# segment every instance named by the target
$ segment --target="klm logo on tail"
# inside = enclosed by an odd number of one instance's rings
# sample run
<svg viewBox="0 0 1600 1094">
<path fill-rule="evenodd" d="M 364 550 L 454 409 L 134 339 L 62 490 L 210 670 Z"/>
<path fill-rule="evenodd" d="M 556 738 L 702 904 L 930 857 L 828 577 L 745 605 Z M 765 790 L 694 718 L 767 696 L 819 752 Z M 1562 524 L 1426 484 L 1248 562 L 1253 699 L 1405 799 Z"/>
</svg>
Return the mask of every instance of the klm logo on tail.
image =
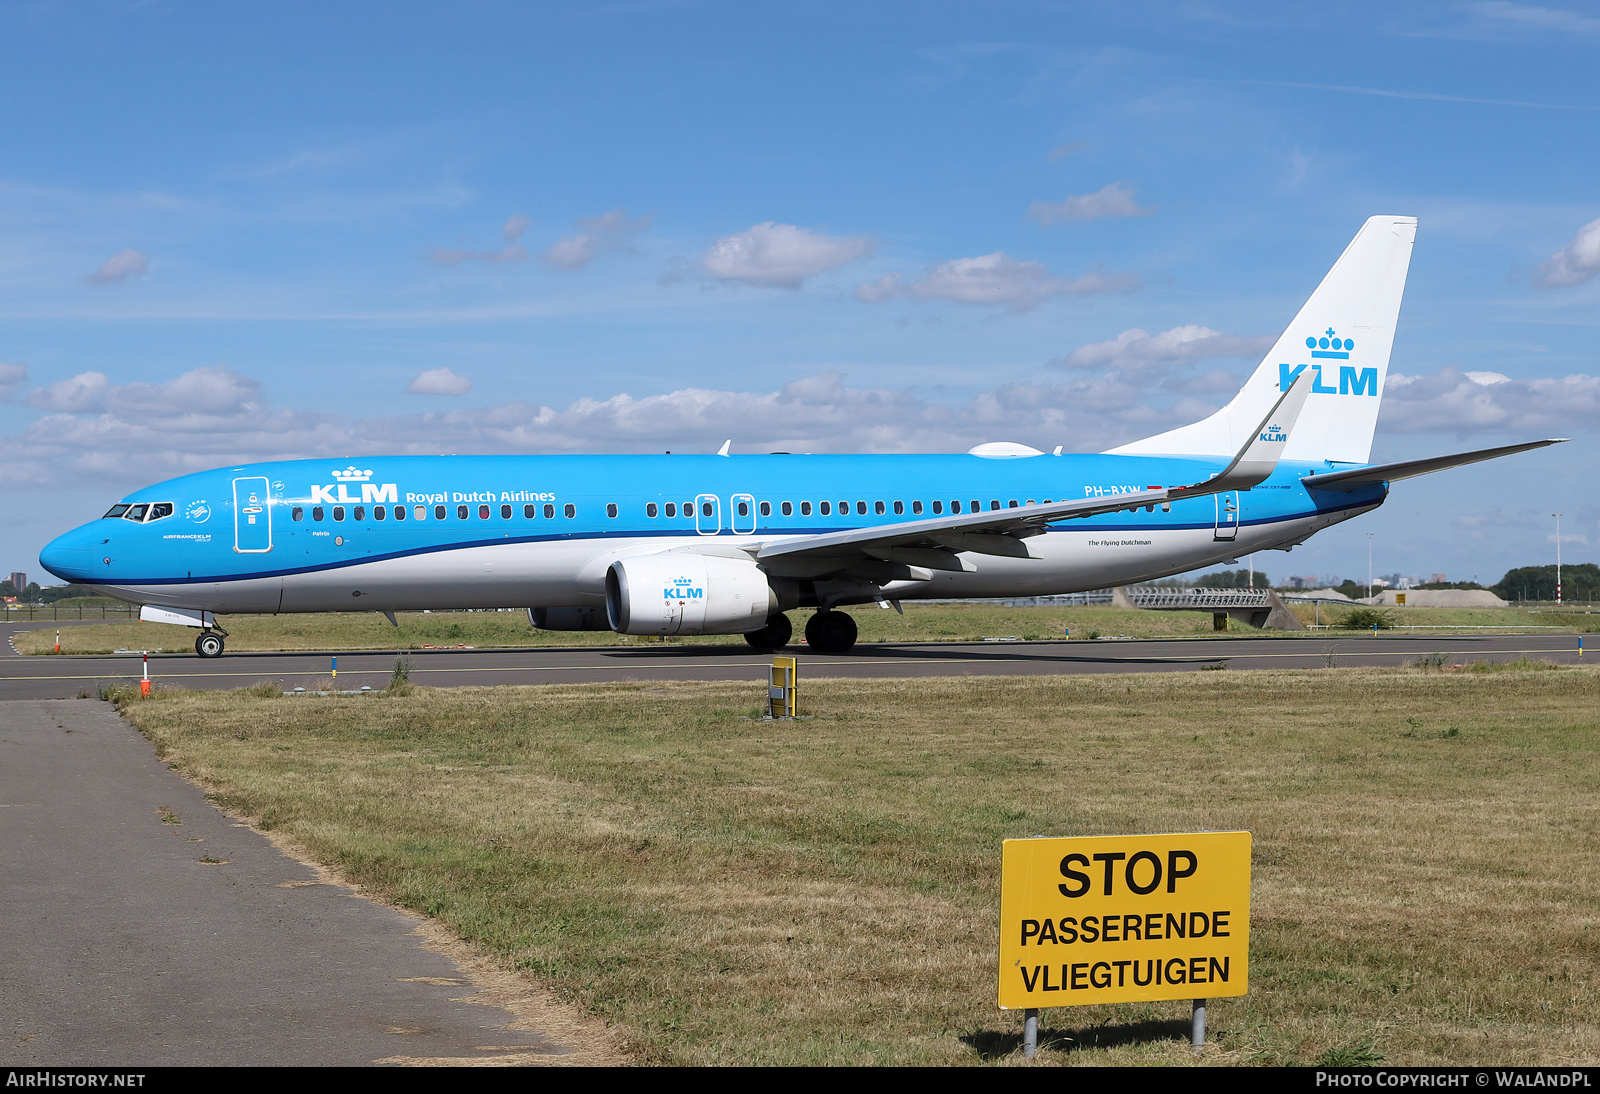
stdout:
<svg viewBox="0 0 1600 1094">
<path fill-rule="evenodd" d="M 1323 365 L 1319 363 L 1293 365 L 1280 363 L 1280 391 L 1286 391 L 1308 366 L 1313 372 L 1311 394 L 1363 395 L 1378 397 L 1378 369 L 1372 368 L 1358 369 L 1351 365 L 1340 365 L 1337 388 L 1324 383 Z M 1336 337 L 1334 329 L 1330 327 L 1322 337 L 1306 337 L 1306 345 L 1313 359 L 1329 359 L 1348 360 L 1355 345 L 1353 339 Z"/>
</svg>

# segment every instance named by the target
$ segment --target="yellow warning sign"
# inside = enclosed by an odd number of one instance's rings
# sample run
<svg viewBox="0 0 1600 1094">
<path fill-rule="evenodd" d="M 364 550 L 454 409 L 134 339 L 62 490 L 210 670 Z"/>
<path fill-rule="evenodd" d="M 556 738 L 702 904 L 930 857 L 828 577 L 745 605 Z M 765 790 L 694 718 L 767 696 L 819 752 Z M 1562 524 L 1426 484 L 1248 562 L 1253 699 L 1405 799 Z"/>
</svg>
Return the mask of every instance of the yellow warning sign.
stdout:
<svg viewBox="0 0 1600 1094">
<path fill-rule="evenodd" d="M 1004 1010 L 1106 1003 L 1239 996 L 1247 994 L 1251 833 L 1225 832 L 1010 840 L 1003 842 L 1000 933 L 999 1004 Z"/>
</svg>

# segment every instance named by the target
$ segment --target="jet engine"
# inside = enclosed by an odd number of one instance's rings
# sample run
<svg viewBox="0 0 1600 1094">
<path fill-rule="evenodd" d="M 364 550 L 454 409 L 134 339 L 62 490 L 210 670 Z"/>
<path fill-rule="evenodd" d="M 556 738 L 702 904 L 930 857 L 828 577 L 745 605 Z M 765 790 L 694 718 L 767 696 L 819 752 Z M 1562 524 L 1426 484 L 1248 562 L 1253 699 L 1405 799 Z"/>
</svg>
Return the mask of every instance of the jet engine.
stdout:
<svg viewBox="0 0 1600 1094">
<path fill-rule="evenodd" d="M 780 608 L 779 599 L 762 570 L 750 559 L 682 552 L 665 552 L 621 558 L 611 564 L 606 575 L 606 610 L 611 629 L 624 634 L 718 634 L 747 633 L 761 629 Z"/>
</svg>

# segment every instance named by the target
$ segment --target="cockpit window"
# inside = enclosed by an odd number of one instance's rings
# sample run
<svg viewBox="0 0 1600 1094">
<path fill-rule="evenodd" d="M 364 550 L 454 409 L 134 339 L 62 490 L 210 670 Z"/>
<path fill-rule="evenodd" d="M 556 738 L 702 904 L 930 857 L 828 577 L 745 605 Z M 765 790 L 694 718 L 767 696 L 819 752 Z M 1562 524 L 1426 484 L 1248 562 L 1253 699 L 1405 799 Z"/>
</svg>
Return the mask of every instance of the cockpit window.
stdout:
<svg viewBox="0 0 1600 1094">
<path fill-rule="evenodd" d="M 119 503 L 114 505 L 104 514 L 104 518 L 117 518 L 122 516 L 130 507 L 127 503 Z"/>
<path fill-rule="evenodd" d="M 123 515 L 123 519 L 142 523 L 149 508 L 147 503 L 131 505 Z"/>
<path fill-rule="evenodd" d="M 172 503 L 154 503 L 151 507 L 149 514 L 147 515 L 146 522 L 158 520 L 172 515 L 174 507 Z"/>
</svg>

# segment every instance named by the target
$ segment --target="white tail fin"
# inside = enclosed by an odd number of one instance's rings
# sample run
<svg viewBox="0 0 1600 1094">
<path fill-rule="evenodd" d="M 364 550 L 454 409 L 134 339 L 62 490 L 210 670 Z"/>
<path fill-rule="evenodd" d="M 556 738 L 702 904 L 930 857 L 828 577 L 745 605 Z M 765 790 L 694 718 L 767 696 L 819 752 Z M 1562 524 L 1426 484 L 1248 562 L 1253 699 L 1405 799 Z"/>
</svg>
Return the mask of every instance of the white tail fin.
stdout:
<svg viewBox="0 0 1600 1094">
<path fill-rule="evenodd" d="M 1368 463 L 1416 229 L 1416 217 L 1374 216 L 1366 222 L 1252 376 L 1229 404 L 1200 422 L 1109 450 L 1114 454 L 1143 454 L 1232 456 L 1298 376 L 1309 370 L 1312 380 L 1309 397 L 1282 457 L 1287 460 Z"/>
</svg>

